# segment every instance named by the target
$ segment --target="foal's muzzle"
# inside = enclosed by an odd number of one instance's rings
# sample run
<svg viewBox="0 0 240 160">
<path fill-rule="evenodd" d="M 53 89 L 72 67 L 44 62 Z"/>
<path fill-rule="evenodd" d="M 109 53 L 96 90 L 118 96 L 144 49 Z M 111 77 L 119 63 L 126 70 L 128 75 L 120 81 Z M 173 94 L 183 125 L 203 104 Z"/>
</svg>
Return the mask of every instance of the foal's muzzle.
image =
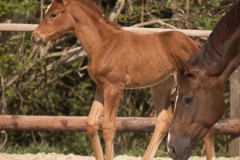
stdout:
<svg viewBox="0 0 240 160">
<path fill-rule="evenodd" d="M 39 45 L 43 44 L 43 38 L 36 33 L 32 33 L 31 40 L 34 44 Z"/>
</svg>

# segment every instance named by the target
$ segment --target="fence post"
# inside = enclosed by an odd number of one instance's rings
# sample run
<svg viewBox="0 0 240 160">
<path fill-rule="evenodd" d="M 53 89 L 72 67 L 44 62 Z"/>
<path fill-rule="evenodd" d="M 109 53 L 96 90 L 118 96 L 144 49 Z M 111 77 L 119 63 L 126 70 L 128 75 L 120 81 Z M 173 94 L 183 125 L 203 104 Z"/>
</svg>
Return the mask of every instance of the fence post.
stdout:
<svg viewBox="0 0 240 160">
<path fill-rule="evenodd" d="M 230 78 L 230 118 L 233 119 L 239 119 L 240 117 L 240 67 L 238 67 L 235 72 L 234 72 Z M 231 136 L 230 147 L 230 155 L 231 157 L 235 157 L 240 156 L 240 136 Z"/>
</svg>

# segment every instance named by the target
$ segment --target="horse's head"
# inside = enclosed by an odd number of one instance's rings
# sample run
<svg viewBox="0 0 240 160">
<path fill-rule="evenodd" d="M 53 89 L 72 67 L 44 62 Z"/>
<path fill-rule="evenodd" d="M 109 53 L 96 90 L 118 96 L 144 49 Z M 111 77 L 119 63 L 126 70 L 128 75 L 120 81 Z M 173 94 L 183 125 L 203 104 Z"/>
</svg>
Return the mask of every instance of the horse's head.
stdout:
<svg viewBox="0 0 240 160">
<path fill-rule="evenodd" d="M 54 0 L 51 5 L 46 14 L 44 18 L 37 28 L 34 31 L 31 38 L 32 42 L 38 45 L 40 45 L 55 38 L 61 34 L 66 33 L 64 32 L 72 31 L 73 29 L 71 25 L 72 16 L 67 12 L 67 6 L 69 5 L 70 1 L 71 0 Z"/>
<path fill-rule="evenodd" d="M 185 62 L 178 57 L 174 56 L 173 57 L 176 63 L 178 69 L 176 95 L 175 103 L 174 114 L 173 120 L 170 126 L 168 137 L 168 151 L 170 156 L 175 160 L 179 159 L 184 160 L 189 158 L 191 153 L 191 148 L 206 135 L 211 127 L 220 119 L 224 112 L 224 100 L 221 88 L 222 87 L 215 84 L 219 84 L 216 78 L 211 78 L 205 75 L 203 70 L 200 70 L 198 67 L 194 66 L 187 62 Z"/>
</svg>

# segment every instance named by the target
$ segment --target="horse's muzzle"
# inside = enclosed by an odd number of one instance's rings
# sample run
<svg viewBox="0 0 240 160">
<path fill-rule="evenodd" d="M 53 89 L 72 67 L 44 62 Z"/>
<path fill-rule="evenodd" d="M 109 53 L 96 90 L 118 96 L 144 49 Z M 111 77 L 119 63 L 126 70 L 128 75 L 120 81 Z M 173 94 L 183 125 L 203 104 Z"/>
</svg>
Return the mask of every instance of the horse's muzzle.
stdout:
<svg viewBox="0 0 240 160">
<path fill-rule="evenodd" d="M 184 148 L 183 154 L 178 155 L 180 154 L 175 150 L 178 150 L 178 148 L 174 148 L 173 146 L 168 146 L 169 150 L 169 153 L 168 153 L 170 157 L 174 160 L 188 160 L 191 154 L 191 149 L 189 148 L 184 149 L 186 148 Z"/>
<path fill-rule="evenodd" d="M 36 33 L 32 33 L 31 40 L 33 43 L 39 46 L 39 45 L 43 44 L 43 38 Z"/>
<path fill-rule="evenodd" d="M 176 132 L 179 131 L 179 126 L 183 127 L 182 128 L 182 129 L 186 129 L 185 128 L 184 122 L 183 124 L 170 128 L 168 136 L 168 141 L 167 145 L 168 151 L 169 156 L 174 160 L 188 160 L 191 154 L 191 146 L 192 140 L 190 136 L 187 135 L 192 135 L 192 131 L 191 133 L 188 133 L 189 129 L 189 127 L 187 131 L 183 130 L 182 132 Z"/>
</svg>

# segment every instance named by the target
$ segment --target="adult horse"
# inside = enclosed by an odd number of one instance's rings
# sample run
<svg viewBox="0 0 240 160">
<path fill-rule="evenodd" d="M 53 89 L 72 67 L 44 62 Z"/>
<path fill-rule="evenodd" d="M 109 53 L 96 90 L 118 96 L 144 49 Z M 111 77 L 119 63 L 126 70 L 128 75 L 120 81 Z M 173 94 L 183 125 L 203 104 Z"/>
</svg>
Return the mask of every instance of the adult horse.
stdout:
<svg viewBox="0 0 240 160">
<path fill-rule="evenodd" d="M 189 158 L 191 148 L 208 133 L 209 129 L 221 118 L 224 113 L 225 104 L 223 94 L 223 88 L 229 77 L 240 64 L 240 1 L 238 1 L 222 18 L 215 27 L 207 40 L 199 52 L 196 54 L 186 62 L 179 57 L 180 56 L 173 55 L 178 70 L 177 79 L 176 97 L 173 121 L 172 121 L 168 135 L 168 150 L 171 157 L 176 160 L 184 160 Z"/>
<path fill-rule="evenodd" d="M 157 115 L 157 121 L 154 133 L 150 143 L 143 157 L 144 160 L 149 160 L 153 158 L 158 147 L 169 127 L 172 117 L 172 110 L 170 106 L 170 95 L 172 87 L 175 83 L 173 73 L 175 68 L 170 53 L 176 53 L 186 61 L 195 53 L 199 50 L 197 45 L 188 37 L 182 33 L 178 32 L 169 32 L 141 35 L 123 30 L 117 25 L 108 21 L 102 17 L 102 13 L 98 6 L 90 0 L 54 0 L 41 23 L 35 30 L 32 35 L 32 41 L 36 44 L 40 45 L 55 38 L 61 34 L 70 31 L 74 32 L 88 56 L 88 72 L 93 81 L 97 84 L 93 103 L 88 117 L 86 121 L 87 128 L 87 132 L 90 138 L 95 156 L 97 160 L 102 160 L 104 158 L 98 135 L 98 120 L 103 114 L 103 121 L 102 125 L 103 137 L 105 142 L 106 160 L 113 160 L 113 141 L 115 130 L 115 125 L 116 115 L 120 97 L 124 89 L 129 89 L 150 87 L 152 92 L 153 100 Z M 207 138 L 208 144 L 206 141 L 207 153 L 209 159 L 214 156 L 213 138 L 211 134 Z"/>
</svg>

